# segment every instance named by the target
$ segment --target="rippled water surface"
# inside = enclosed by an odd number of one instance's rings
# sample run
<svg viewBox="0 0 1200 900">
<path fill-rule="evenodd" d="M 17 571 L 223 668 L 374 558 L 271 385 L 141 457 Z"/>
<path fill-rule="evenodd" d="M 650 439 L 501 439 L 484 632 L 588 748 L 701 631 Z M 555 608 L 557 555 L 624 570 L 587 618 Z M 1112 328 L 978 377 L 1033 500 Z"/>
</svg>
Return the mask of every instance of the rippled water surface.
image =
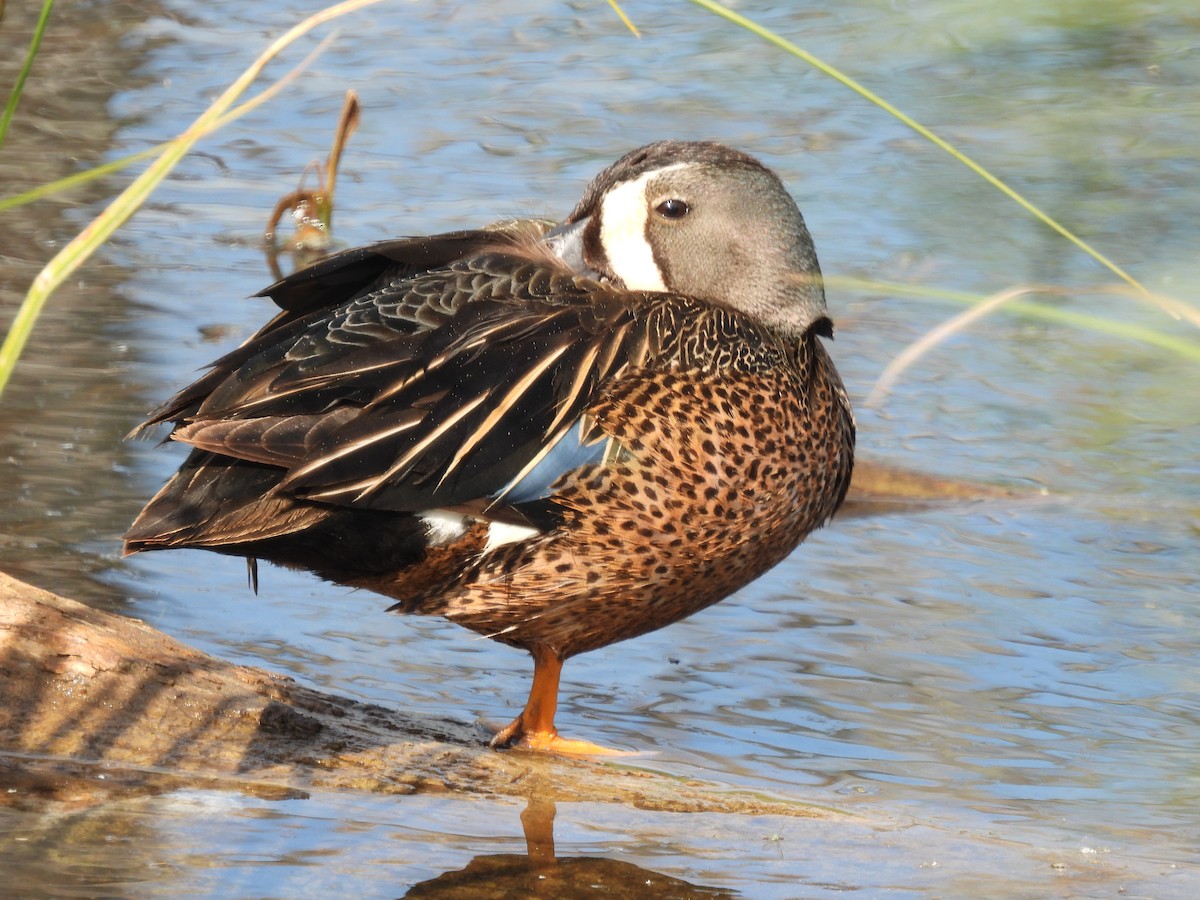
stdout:
<svg viewBox="0 0 1200 900">
<path fill-rule="evenodd" d="M 364 119 L 344 158 L 336 221 L 339 242 L 452 229 L 511 215 L 565 215 L 594 173 L 631 147 L 659 137 L 716 138 L 759 154 L 793 190 L 816 238 L 840 332 L 831 350 L 860 410 L 860 454 L 934 474 L 1015 487 L 1015 498 L 838 520 L 747 590 L 686 622 L 568 662 L 559 717 L 561 730 L 652 752 L 647 768 L 852 812 L 856 823 L 833 832 L 819 823 L 643 813 L 618 807 L 560 804 L 556 834 L 559 859 L 579 858 L 582 880 L 676 878 L 699 896 L 796 897 L 863 888 L 875 895 L 1200 895 L 1200 549 L 1200 344 L 1195 327 L 1103 289 L 1114 277 L 967 171 L 837 83 L 689 4 L 627 5 L 644 36 L 632 38 L 603 2 L 385 3 L 343 21 L 331 46 L 286 93 L 205 141 L 122 232 L 54 298 L 0 408 L 0 568 L 49 589 L 131 615 L 222 658 L 266 666 L 330 691 L 462 720 L 503 718 L 522 704 L 531 667 L 523 655 L 441 622 L 385 616 L 384 601 L 266 568 L 258 597 L 247 592 L 242 562 L 188 551 L 117 560 L 119 534 L 182 454 L 120 439 L 148 408 L 263 321 L 270 309 L 246 297 L 270 280 L 257 241 L 270 210 L 309 162 L 324 156 L 345 89 L 359 92 Z M 752 3 L 738 9 L 842 68 L 960 146 L 1158 291 L 1195 299 L 1200 221 L 1200 15 L 1191 2 Z M 196 790 L 48 817 L 5 811 L 0 818 L 0 865 L 32 893 L 260 896 L 397 895 L 474 865 L 502 886 L 505 858 L 525 854 L 518 807 L 472 800 L 321 795 L 277 802 Z M 57 13 L 0 162 L 0 195 L 139 150 L 180 132 L 262 47 L 317 4 L 95 2 Z M 919 361 L 876 408 L 862 405 L 880 371 L 905 345 L 960 309 L 948 301 L 844 283 L 848 277 L 985 293 L 1048 282 L 1071 291 L 1027 301 L 1054 314 L 1104 316 L 1126 335 L 1018 312 L 993 315 Z M 0 219 L 0 321 L 5 324 L 39 267 L 128 181 L 125 173 Z M 0 81 L 10 85 L 35 13 L 10 3 L 0 28 Z"/>
</svg>

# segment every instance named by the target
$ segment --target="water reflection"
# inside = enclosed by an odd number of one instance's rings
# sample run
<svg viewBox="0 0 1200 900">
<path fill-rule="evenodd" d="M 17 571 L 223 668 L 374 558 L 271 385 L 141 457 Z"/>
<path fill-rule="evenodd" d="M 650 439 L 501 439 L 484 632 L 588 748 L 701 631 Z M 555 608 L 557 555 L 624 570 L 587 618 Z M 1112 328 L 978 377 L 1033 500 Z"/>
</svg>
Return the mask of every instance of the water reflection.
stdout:
<svg viewBox="0 0 1200 900">
<path fill-rule="evenodd" d="M 0 755 L 0 846 L 4 846 L 5 895 L 26 897 L 123 895 L 118 886 L 138 885 L 140 892 L 172 894 L 195 885 L 189 862 L 193 844 L 185 836 L 198 813 L 256 820 L 262 826 L 221 848 L 225 858 L 209 860 L 208 867 L 240 868 L 245 858 L 258 857 L 265 866 L 277 852 L 276 864 L 301 865 L 304 854 L 277 848 L 266 836 L 272 821 L 286 824 L 285 801 L 300 801 L 300 816 L 319 815 L 321 799 L 282 786 L 229 784 L 230 794 L 188 787 L 188 779 L 159 772 L 71 763 L 44 757 Z M 527 852 L 481 853 L 465 865 L 416 883 L 402 896 L 410 898 L 454 898 L 533 897 L 568 898 L 598 895 L 611 898 L 654 896 L 663 900 L 740 897 L 740 892 L 686 881 L 627 861 L 599 855 L 563 856 L 556 853 L 554 830 L 557 806 L 549 796 L 534 792 L 519 817 Z M 276 883 L 285 878 L 284 868 L 265 869 L 262 882 L 251 876 L 251 883 Z M 487 809 L 487 815 L 506 819 L 514 808 L 506 804 Z M 415 805 L 411 817 L 424 818 L 420 800 L 399 800 Z M 340 865 L 361 866 L 362 859 L 349 858 Z M 377 826 L 368 840 L 381 840 Z M 631 830 L 629 839 L 636 844 L 638 836 Z M 232 870 L 222 878 L 237 878 Z"/>
<path fill-rule="evenodd" d="M 694 898 L 734 898 L 742 895 L 725 889 L 697 885 L 620 860 L 601 857 L 558 857 L 555 851 L 554 828 L 556 805 L 552 799 L 535 795 L 530 797 L 521 819 L 527 850 L 526 854 L 488 854 L 476 856 L 466 866 L 415 885 L 403 896 L 407 898 L 437 898 L 441 900 L 478 900 L 495 897 L 550 897 L 557 898 L 595 896 L 618 898 L 652 896 L 661 900 L 690 900 Z"/>
</svg>

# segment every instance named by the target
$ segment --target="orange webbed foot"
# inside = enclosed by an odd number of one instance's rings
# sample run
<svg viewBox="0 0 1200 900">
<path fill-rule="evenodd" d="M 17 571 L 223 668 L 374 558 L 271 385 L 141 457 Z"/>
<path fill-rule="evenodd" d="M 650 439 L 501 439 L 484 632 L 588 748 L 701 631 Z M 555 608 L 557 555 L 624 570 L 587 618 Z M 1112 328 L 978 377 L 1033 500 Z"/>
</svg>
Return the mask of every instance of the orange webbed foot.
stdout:
<svg viewBox="0 0 1200 900">
<path fill-rule="evenodd" d="M 530 649 L 534 662 L 534 673 L 529 698 L 522 713 L 508 725 L 498 731 L 490 741 L 489 746 L 494 749 L 518 749 L 572 756 L 630 756 L 642 754 L 606 748 L 586 741 L 568 739 L 560 737 L 554 725 L 558 688 L 563 659 L 554 649 L 543 646 L 535 646 Z"/>
<path fill-rule="evenodd" d="M 496 733 L 488 743 L 492 749 L 510 749 L 570 756 L 597 756 L 618 757 L 644 755 L 636 751 L 628 751 L 605 747 L 588 741 L 565 738 L 559 735 L 556 729 L 544 730 L 526 730 L 520 715 L 513 722 Z"/>
</svg>

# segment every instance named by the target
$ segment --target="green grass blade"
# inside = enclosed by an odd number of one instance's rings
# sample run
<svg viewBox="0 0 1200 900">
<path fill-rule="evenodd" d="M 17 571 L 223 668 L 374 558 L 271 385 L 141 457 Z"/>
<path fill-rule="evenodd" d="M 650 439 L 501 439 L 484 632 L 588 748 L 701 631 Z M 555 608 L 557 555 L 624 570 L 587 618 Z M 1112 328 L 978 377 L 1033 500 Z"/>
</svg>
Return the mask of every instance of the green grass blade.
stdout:
<svg viewBox="0 0 1200 900">
<path fill-rule="evenodd" d="M 381 0 L 345 0 L 306 19 L 275 40 L 215 102 L 136 179 L 92 222 L 51 260 L 35 279 L 21 306 L 0 350 L 0 394 L 6 385 L 42 310 L 51 293 L 144 204 L 149 195 L 199 139 L 210 131 L 236 100 L 262 72 L 268 62 L 291 43 L 314 28 L 340 16 L 374 4 Z"/>
<path fill-rule="evenodd" d="M 135 163 L 163 152 L 170 142 L 165 142 L 147 149 L 41 185 L 21 193 L 0 198 L 0 213 L 20 207 L 59 193 L 65 192 L 121 170 Z"/>
<path fill-rule="evenodd" d="M 40 46 L 41 41 L 48 24 L 49 17 L 53 6 L 53 0 L 44 0 L 43 7 L 34 31 L 26 57 L 0 118 L 0 147 L 2 147 L 9 127 L 13 117 L 26 81 Z M 0 3 L 0 13 L 4 4 Z"/>
</svg>

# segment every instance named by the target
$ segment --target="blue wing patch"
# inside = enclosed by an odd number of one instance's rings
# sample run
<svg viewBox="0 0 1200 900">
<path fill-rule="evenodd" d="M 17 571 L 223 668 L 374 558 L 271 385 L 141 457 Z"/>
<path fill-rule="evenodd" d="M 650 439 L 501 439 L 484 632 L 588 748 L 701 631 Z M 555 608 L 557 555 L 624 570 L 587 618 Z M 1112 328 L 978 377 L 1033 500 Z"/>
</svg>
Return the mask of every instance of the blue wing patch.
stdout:
<svg viewBox="0 0 1200 900">
<path fill-rule="evenodd" d="M 536 459 L 535 463 L 521 472 L 507 484 L 497 499 L 514 504 L 546 498 L 551 494 L 550 487 L 565 473 L 589 464 L 598 464 L 613 458 L 614 451 L 619 449 L 614 439 L 604 436 L 588 440 L 591 425 L 582 419 L 566 431 Z"/>
</svg>

